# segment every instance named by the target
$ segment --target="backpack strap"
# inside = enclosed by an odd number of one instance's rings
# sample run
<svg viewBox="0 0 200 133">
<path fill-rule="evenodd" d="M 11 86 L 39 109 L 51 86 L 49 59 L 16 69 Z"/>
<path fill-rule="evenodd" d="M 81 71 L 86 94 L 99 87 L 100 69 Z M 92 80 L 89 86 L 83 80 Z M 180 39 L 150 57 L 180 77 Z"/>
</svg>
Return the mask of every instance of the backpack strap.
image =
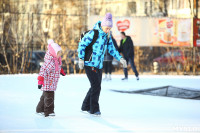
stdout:
<svg viewBox="0 0 200 133">
<path fill-rule="evenodd" d="M 86 47 L 85 51 L 85 55 L 84 59 L 85 61 L 89 61 L 92 55 L 93 49 L 93 47 L 92 47 L 98 38 L 99 33 L 98 30 L 93 29 L 94 33 L 94 35 L 91 43 Z"/>
<path fill-rule="evenodd" d="M 80 41 L 79 39 L 80 43 L 82 39 L 85 35 L 86 34 L 90 31 L 90 30 L 83 32 L 80 37 Z"/>
<path fill-rule="evenodd" d="M 99 33 L 98 30 L 93 29 L 94 33 L 93 39 L 91 43 L 88 45 L 88 49 L 92 49 L 93 44 L 97 41 Z"/>
</svg>

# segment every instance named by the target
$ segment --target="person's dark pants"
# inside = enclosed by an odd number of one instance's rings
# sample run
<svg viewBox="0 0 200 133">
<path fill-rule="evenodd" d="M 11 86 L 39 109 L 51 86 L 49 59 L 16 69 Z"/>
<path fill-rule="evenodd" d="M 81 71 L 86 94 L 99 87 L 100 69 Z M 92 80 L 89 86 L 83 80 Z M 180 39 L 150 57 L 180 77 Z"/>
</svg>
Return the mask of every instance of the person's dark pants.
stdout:
<svg viewBox="0 0 200 133">
<path fill-rule="evenodd" d="M 105 74 L 109 74 L 107 73 L 111 74 L 112 72 L 112 61 L 104 61 L 104 66 Z"/>
<path fill-rule="evenodd" d="M 132 70 L 134 71 L 136 77 L 138 77 L 138 75 L 139 75 L 134 62 L 134 57 L 128 57 L 130 58 L 125 58 L 125 59 L 127 63 L 127 66 L 129 62 L 130 62 Z M 125 79 L 126 78 L 128 78 L 128 72 L 127 68 L 124 68 Z"/>
<path fill-rule="evenodd" d="M 102 69 L 93 68 L 95 69 L 93 71 L 92 67 L 86 66 L 85 67 L 85 71 L 88 78 L 90 82 L 91 86 L 91 87 L 88 92 L 83 102 L 81 110 L 82 109 L 84 111 L 90 111 L 91 114 L 93 114 L 99 111 L 100 111 L 99 104 L 99 98 L 101 89 L 102 73 Z"/>
<path fill-rule="evenodd" d="M 43 91 L 43 93 L 38 104 L 36 108 L 36 111 L 37 113 L 44 112 L 45 116 L 49 115 L 50 113 L 54 113 L 54 91 Z"/>
</svg>

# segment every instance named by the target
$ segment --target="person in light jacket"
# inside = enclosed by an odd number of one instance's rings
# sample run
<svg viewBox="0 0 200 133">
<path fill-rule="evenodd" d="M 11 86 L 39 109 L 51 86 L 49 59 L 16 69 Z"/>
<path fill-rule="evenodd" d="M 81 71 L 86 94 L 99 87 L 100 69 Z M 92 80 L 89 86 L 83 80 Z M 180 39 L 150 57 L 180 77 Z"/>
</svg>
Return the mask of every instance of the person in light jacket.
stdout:
<svg viewBox="0 0 200 133">
<path fill-rule="evenodd" d="M 81 40 L 78 47 L 79 67 L 82 70 L 85 66 L 85 71 L 88 78 L 91 86 L 83 102 L 81 110 L 84 112 L 99 116 L 101 115 L 99 104 L 99 98 L 101 89 L 102 73 L 102 72 L 104 57 L 106 50 L 114 57 L 123 64 L 123 67 L 127 67 L 126 62 L 115 48 L 113 42 L 111 38 L 108 34 L 110 31 L 113 25 L 112 18 L 112 14 L 108 13 L 107 13 L 103 19 L 102 21 L 98 21 L 95 25 L 93 29 L 85 35 L 84 36 Z M 90 52 L 84 52 L 86 51 L 86 47 L 91 43 L 94 37 L 94 30 L 97 30 L 99 34 L 98 33 L 98 38 L 92 47 L 92 51 Z M 85 58 L 85 57 L 89 57 L 90 58 Z"/>
</svg>

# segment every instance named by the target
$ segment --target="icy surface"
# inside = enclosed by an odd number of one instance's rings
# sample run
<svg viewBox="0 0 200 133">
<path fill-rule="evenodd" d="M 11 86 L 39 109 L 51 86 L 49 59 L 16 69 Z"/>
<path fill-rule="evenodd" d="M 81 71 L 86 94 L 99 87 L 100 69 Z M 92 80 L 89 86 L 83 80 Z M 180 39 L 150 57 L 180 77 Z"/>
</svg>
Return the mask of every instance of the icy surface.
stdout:
<svg viewBox="0 0 200 133">
<path fill-rule="evenodd" d="M 135 77 L 131 75 L 127 82 L 121 82 L 122 75 L 112 75 L 112 82 L 103 81 L 102 86 L 102 90 L 100 98 L 100 104 L 102 115 L 101 117 L 94 117 L 80 112 L 80 108 L 83 100 L 89 87 L 89 83 L 85 75 L 69 75 L 61 78 L 59 82 L 58 88 L 55 94 L 55 109 L 56 117 L 52 119 L 36 115 L 35 110 L 37 104 L 42 93 L 41 91 L 37 89 L 37 75 L 0 75 L 0 133 L 44 133 L 42 132 L 51 133 L 56 133 L 60 132 L 67 133 L 170 133 L 172 132 L 177 133 L 181 132 L 182 133 L 200 133 L 200 100 L 190 100 L 171 98 L 153 96 L 134 94 L 117 93 L 109 90 L 111 89 L 120 90 L 136 90 L 169 85 L 193 89 L 200 89 L 200 76 L 140 76 L 140 81 L 136 81 Z"/>
</svg>

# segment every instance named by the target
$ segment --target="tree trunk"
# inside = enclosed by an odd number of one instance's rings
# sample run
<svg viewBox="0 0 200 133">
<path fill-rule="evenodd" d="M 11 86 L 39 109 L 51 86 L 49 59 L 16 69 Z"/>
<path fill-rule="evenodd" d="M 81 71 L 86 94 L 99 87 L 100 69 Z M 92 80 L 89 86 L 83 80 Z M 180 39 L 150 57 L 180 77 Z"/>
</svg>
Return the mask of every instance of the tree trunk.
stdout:
<svg viewBox="0 0 200 133">
<path fill-rule="evenodd" d="M 9 63 L 8 62 L 6 53 L 5 49 L 5 45 L 3 44 L 2 43 L 3 51 L 3 55 L 5 59 L 8 71 L 8 74 L 12 73 L 10 67 Z"/>
</svg>

